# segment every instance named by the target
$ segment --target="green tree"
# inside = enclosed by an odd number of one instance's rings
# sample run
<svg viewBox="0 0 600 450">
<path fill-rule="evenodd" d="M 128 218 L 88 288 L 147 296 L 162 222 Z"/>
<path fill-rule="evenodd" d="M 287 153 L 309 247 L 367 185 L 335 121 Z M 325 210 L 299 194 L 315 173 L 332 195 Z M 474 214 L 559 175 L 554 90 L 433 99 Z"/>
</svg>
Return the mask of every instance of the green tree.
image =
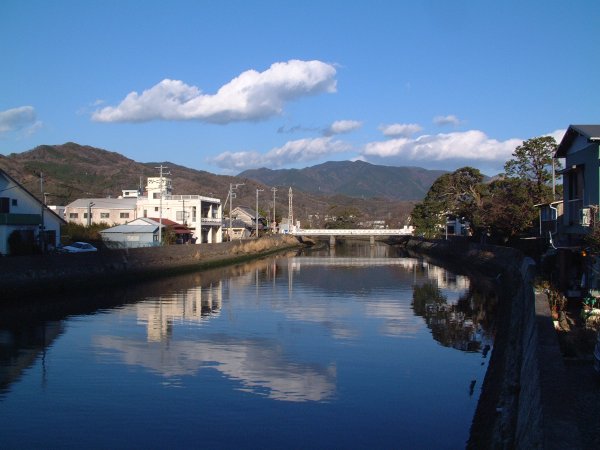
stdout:
<svg viewBox="0 0 600 450">
<path fill-rule="evenodd" d="M 553 156 L 556 150 L 557 146 L 555 139 L 549 136 L 543 136 L 524 141 L 522 145 L 518 146 L 512 154 L 513 158 L 505 163 L 504 168 L 507 176 L 511 178 L 517 178 L 531 182 L 530 189 L 534 203 L 541 203 L 554 200 L 552 196 L 551 184 L 552 178 L 552 167 L 554 163 L 555 170 L 560 169 L 560 163 Z"/>
<path fill-rule="evenodd" d="M 327 221 L 325 225 L 325 229 L 350 229 L 357 228 L 357 220 L 362 216 L 359 210 L 353 207 L 342 207 L 334 206 L 329 209 L 329 214 L 336 218 L 336 219 Z"/>
<path fill-rule="evenodd" d="M 505 243 L 511 239 L 529 230 L 532 226 L 537 216 L 537 212 L 534 206 L 534 200 L 530 193 L 534 188 L 531 181 L 514 178 L 507 178 L 494 181 L 488 185 L 481 206 L 475 213 L 473 223 L 477 234 L 489 232 L 495 241 Z"/>
<path fill-rule="evenodd" d="M 442 231 L 447 217 L 459 217 L 469 221 L 473 220 L 473 214 L 482 204 L 482 188 L 481 184 L 483 177 L 479 170 L 471 167 L 463 167 L 453 172 L 442 175 L 431 186 L 423 201 L 415 206 L 411 215 L 411 221 L 417 232 L 428 238 L 438 237 Z"/>
</svg>

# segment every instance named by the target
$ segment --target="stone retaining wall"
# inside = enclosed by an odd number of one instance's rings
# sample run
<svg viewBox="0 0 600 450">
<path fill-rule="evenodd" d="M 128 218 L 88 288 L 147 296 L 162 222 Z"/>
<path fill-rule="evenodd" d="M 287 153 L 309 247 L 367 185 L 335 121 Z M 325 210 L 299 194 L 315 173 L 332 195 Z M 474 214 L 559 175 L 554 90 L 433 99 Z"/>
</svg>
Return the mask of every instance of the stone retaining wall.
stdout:
<svg viewBox="0 0 600 450">
<path fill-rule="evenodd" d="M 546 295 L 534 291 L 535 266 L 532 260 L 516 250 L 504 247 L 480 246 L 465 242 L 429 241 L 411 239 L 404 244 L 407 250 L 464 268 L 472 275 L 484 274 L 492 279 L 501 295 L 497 313 L 496 333 L 493 352 L 483 385 L 467 448 L 520 449 L 577 449 L 582 447 L 576 419 L 567 406 L 572 400 L 569 394 L 571 387 L 567 385 L 565 369 L 556 334 L 554 330 Z"/>
<path fill-rule="evenodd" d="M 254 239 L 211 244 L 189 245 L 175 245 L 160 247 L 117 250 L 108 250 L 95 253 L 43 255 L 23 257 L 0 257 L 0 301 L 18 298 L 29 295 L 66 292 L 78 287 L 88 287 L 114 283 L 125 280 L 154 278 L 160 275 L 173 274 L 241 261 L 300 245 L 296 237 L 285 235 L 277 235 Z"/>
</svg>

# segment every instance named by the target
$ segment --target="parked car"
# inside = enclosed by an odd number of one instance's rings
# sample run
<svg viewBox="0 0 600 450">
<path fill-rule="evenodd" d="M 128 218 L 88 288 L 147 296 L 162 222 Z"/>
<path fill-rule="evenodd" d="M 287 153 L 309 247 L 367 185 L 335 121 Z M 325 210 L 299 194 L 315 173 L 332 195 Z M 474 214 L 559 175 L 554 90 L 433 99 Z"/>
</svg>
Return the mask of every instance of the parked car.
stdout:
<svg viewBox="0 0 600 450">
<path fill-rule="evenodd" d="M 88 243 L 82 242 L 75 242 L 69 245 L 61 247 L 60 250 L 61 252 L 70 253 L 97 252 L 97 248 L 92 245 Z"/>
</svg>

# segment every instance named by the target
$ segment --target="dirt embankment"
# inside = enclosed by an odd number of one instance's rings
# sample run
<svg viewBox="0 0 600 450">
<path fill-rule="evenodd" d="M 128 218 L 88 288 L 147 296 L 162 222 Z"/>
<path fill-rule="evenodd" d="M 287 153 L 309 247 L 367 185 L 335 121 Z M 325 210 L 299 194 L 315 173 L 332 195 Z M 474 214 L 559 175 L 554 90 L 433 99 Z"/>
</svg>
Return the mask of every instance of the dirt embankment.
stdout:
<svg viewBox="0 0 600 450">
<path fill-rule="evenodd" d="M 283 250 L 302 246 L 295 237 L 287 235 L 275 235 L 257 239 L 233 241 L 215 244 L 185 245 L 176 245 L 160 247 L 102 251 L 97 253 L 47 255 L 23 257 L 0 257 L 0 300 L 17 299 L 24 296 L 40 294 L 53 294 L 70 291 L 77 288 L 107 285 L 134 280 L 144 280 L 166 275 L 195 271 L 230 264 L 264 256 Z"/>
</svg>

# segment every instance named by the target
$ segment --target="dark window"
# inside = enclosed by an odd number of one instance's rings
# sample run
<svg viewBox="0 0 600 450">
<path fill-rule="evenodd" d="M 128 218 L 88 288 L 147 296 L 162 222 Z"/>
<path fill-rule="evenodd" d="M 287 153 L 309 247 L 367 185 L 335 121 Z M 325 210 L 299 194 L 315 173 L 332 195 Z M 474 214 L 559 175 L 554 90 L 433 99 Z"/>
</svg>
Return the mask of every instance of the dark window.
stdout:
<svg viewBox="0 0 600 450">
<path fill-rule="evenodd" d="M 9 213 L 10 211 L 9 202 L 9 198 L 5 197 L 0 197 L 0 213 Z"/>
<path fill-rule="evenodd" d="M 18 204 L 18 200 L 16 199 L 12 199 L 12 206 L 17 206 Z"/>
<path fill-rule="evenodd" d="M 120 214 L 120 218 L 129 218 L 129 213 L 127 213 L 121 212 Z"/>
</svg>

